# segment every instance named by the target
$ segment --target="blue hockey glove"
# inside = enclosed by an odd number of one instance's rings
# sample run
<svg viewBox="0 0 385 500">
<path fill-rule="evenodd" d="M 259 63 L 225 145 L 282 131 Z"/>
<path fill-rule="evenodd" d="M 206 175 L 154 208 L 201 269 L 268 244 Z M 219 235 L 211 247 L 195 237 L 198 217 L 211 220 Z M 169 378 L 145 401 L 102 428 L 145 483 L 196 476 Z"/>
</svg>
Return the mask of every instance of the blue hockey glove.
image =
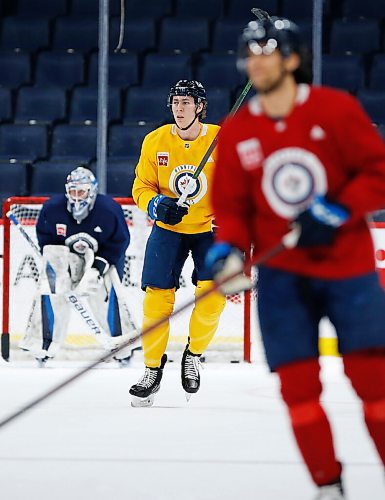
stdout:
<svg viewBox="0 0 385 500">
<path fill-rule="evenodd" d="M 218 242 L 213 245 L 206 254 L 205 263 L 206 267 L 212 271 L 215 282 L 220 283 L 223 281 L 225 282 L 218 287 L 220 291 L 223 295 L 237 293 L 251 288 L 252 284 L 251 278 L 244 275 L 243 271 L 244 265 L 244 260 L 243 253 L 237 248 L 225 242 Z M 230 279 L 227 279 L 231 276 L 234 276 Z"/>
<path fill-rule="evenodd" d="M 182 206 L 177 205 L 177 199 L 168 197 L 164 195 L 158 194 L 149 202 L 148 209 L 148 213 L 151 219 L 165 223 L 171 225 L 175 225 L 181 222 L 183 217 L 188 213 L 188 207 Z"/>
<path fill-rule="evenodd" d="M 329 245 L 334 242 L 335 234 L 339 227 L 347 221 L 349 217 L 349 213 L 346 208 L 338 204 L 329 202 L 322 196 L 316 196 L 312 202 L 308 209 L 299 214 L 295 221 L 301 227 L 301 232 L 296 246 L 304 248 L 321 245 Z"/>
</svg>

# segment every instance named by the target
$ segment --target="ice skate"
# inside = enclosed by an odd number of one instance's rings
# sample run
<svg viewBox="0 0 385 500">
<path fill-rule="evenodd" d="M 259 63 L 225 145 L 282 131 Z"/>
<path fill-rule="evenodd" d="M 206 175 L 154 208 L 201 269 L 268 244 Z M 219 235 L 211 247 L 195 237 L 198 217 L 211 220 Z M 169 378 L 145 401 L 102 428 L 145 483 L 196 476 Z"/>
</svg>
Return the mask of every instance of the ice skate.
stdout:
<svg viewBox="0 0 385 500">
<path fill-rule="evenodd" d="M 37 362 L 39 367 L 41 368 L 45 367 L 48 360 L 53 358 L 49 355 L 47 350 L 43 349 L 42 349 L 38 352 L 33 353 L 35 358 Z"/>
<path fill-rule="evenodd" d="M 138 383 L 132 386 L 129 392 L 132 395 L 131 406 L 136 407 L 149 407 L 153 405 L 155 395 L 159 390 L 165 364 L 167 360 L 167 356 L 165 353 L 162 357 L 160 368 L 152 368 L 146 367 L 144 374 L 138 382 Z"/>
<path fill-rule="evenodd" d="M 339 482 L 330 485 L 326 485 L 319 488 L 319 491 L 317 495 L 314 500 L 342 500 L 345 498 L 343 492 L 342 484 L 339 480 Z"/>
<path fill-rule="evenodd" d="M 200 385 L 200 375 L 199 371 L 200 365 L 200 355 L 195 355 L 190 352 L 187 345 L 183 354 L 181 368 L 181 374 L 182 386 L 186 393 L 186 398 L 188 402 L 192 394 L 198 392 Z"/>
<path fill-rule="evenodd" d="M 126 347 L 121 349 L 113 356 L 113 360 L 117 361 L 120 367 L 123 368 L 129 365 L 130 361 L 132 357 L 133 351 L 130 345 Z"/>
</svg>

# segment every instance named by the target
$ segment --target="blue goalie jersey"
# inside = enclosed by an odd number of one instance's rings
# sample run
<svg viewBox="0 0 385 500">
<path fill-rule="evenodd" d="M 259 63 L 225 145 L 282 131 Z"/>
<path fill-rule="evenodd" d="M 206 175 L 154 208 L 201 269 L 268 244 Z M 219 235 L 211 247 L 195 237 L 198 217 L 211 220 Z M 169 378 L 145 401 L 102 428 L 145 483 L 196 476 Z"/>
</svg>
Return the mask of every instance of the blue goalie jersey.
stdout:
<svg viewBox="0 0 385 500">
<path fill-rule="evenodd" d="M 67 209 L 67 197 L 63 194 L 54 196 L 44 203 L 38 219 L 36 230 L 39 245 L 41 249 L 46 245 L 65 245 L 68 238 L 79 233 L 86 233 L 96 240 L 99 246 L 95 255 L 104 259 L 111 265 L 116 265 L 120 275 L 123 268 L 125 252 L 130 242 L 130 235 L 121 206 L 109 196 L 98 194 L 93 208 L 84 220 L 78 223 Z"/>
</svg>

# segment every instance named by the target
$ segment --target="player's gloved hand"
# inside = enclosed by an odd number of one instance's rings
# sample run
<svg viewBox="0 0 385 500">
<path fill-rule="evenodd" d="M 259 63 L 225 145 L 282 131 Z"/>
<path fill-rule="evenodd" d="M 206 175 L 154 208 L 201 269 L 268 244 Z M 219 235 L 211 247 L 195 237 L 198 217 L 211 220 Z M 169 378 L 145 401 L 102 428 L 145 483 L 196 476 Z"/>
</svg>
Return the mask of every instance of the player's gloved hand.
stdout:
<svg viewBox="0 0 385 500">
<path fill-rule="evenodd" d="M 153 220 L 157 220 L 170 225 L 175 225 L 181 222 L 183 217 L 188 213 L 188 206 L 181 206 L 177 205 L 177 199 L 158 194 L 151 200 L 148 206 L 148 211 L 149 215 Z"/>
<path fill-rule="evenodd" d="M 339 204 L 330 202 L 322 196 L 316 196 L 309 207 L 298 215 L 294 222 L 299 225 L 301 230 L 297 246 L 303 248 L 321 245 L 329 245 L 334 242 L 335 234 L 339 227 L 347 221 L 350 215 L 348 210 Z"/>
<path fill-rule="evenodd" d="M 100 288 L 103 284 L 103 279 L 99 272 L 96 268 L 92 267 L 85 271 L 83 276 L 76 288 L 76 292 L 82 295 L 91 295 L 97 293 Z"/>
<path fill-rule="evenodd" d="M 219 290 L 223 295 L 236 293 L 252 288 L 252 279 L 243 273 L 244 265 L 244 255 L 239 249 L 225 242 L 219 242 L 213 244 L 206 255 L 205 262 L 206 267 L 212 271 L 215 282 L 219 284 Z M 230 275 L 234 277 L 229 279 Z"/>
</svg>

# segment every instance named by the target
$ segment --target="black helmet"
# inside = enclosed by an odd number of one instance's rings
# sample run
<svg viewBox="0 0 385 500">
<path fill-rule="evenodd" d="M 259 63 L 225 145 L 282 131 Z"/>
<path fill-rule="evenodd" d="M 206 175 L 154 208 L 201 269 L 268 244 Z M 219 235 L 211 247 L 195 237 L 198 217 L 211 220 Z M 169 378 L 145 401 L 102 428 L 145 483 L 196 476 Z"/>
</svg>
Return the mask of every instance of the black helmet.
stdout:
<svg viewBox="0 0 385 500">
<path fill-rule="evenodd" d="M 199 81 L 193 80 L 179 80 L 175 85 L 171 87 L 168 97 L 167 104 L 170 108 L 172 104 L 172 100 L 174 96 L 189 96 L 193 97 L 196 105 L 203 103 L 203 110 L 197 115 L 201 118 L 204 118 L 206 107 L 207 109 L 207 103 L 206 92 L 203 86 Z"/>
<path fill-rule="evenodd" d="M 303 82 L 309 83 L 311 80 L 311 71 L 309 66 L 310 58 L 309 48 L 303 39 L 299 27 L 294 23 L 286 18 L 272 17 L 272 18 L 260 20 L 254 20 L 248 23 L 244 29 L 239 40 L 239 49 L 238 53 L 237 66 L 240 71 L 245 71 L 245 63 L 250 51 L 256 54 L 263 53 L 267 54 L 271 53 L 277 48 L 280 52 L 284 59 L 293 53 L 297 53 L 300 56 L 301 62 L 300 68 L 295 72 L 296 79 L 298 83 Z M 300 79 L 297 78 L 299 71 L 301 75 Z"/>
</svg>

